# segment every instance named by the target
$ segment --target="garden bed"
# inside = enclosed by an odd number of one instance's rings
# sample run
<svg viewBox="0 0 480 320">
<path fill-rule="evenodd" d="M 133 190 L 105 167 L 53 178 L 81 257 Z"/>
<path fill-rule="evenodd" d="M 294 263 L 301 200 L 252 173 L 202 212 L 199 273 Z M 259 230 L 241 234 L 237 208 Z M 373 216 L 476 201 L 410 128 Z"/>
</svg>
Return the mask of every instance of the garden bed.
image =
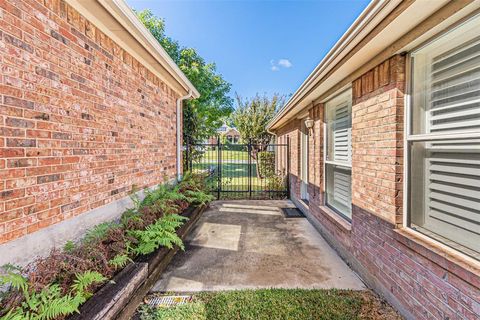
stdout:
<svg viewBox="0 0 480 320">
<path fill-rule="evenodd" d="M 72 315 L 68 319 L 74 320 L 85 319 L 93 320 L 108 319 L 128 319 L 132 316 L 146 294 L 153 286 L 179 249 L 176 245 L 173 249 L 162 247 L 150 254 L 138 257 L 121 271 L 108 283 L 91 297 L 80 309 L 80 313 Z M 177 230 L 177 234 L 182 240 L 186 237 L 205 209 L 205 206 L 187 208 L 181 215 L 190 219 Z"/>
<path fill-rule="evenodd" d="M 184 249 L 183 240 L 197 220 L 212 197 L 204 192 L 205 188 L 203 177 L 190 174 L 186 174 L 180 182 L 174 184 L 166 183 L 146 191 L 145 197 L 141 200 L 134 191 L 131 195 L 133 207 L 123 212 L 119 220 L 101 223 L 88 231 L 82 239 L 67 242 L 63 248 L 53 248 L 48 256 L 40 257 L 23 268 L 16 267 L 10 264 L 4 265 L 0 274 L 0 285 L 7 289 L 0 297 L 0 318 L 7 320 L 24 319 L 42 319 L 47 320 L 66 319 L 99 319 L 128 318 L 140 301 L 142 296 L 147 292 L 178 250 Z"/>
</svg>

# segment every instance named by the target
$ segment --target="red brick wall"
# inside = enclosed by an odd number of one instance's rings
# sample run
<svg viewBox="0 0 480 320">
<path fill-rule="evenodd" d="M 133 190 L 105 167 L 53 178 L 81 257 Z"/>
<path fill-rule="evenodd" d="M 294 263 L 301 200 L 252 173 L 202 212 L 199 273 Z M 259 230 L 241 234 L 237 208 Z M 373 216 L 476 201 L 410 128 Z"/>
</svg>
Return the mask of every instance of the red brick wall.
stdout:
<svg viewBox="0 0 480 320">
<path fill-rule="evenodd" d="M 352 129 L 352 203 L 373 213 L 392 223 L 402 223 L 403 153 L 404 80 L 405 58 L 397 55 L 386 61 L 353 82 Z"/>
<path fill-rule="evenodd" d="M 375 278 L 374 283 L 369 284 L 378 287 L 383 287 L 383 294 L 393 296 L 401 306 L 407 312 L 415 319 L 480 319 L 480 283 L 479 270 L 452 263 L 441 253 L 436 253 L 434 249 L 427 246 L 420 245 L 410 237 L 398 232 L 394 225 L 361 208 L 354 206 L 352 223 L 351 246 L 348 250 L 352 253 L 353 257 L 369 275 Z"/>
<path fill-rule="evenodd" d="M 315 129 L 310 141 L 310 146 L 315 143 L 318 148 L 315 152 L 310 148 L 310 198 L 308 213 L 324 236 L 342 256 L 363 278 L 369 285 L 386 298 L 406 316 L 413 319 L 480 319 L 480 270 L 476 264 L 448 254 L 440 247 L 415 236 L 402 229 L 403 173 L 403 126 L 405 78 L 405 57 L 394 56 L 353 82 L 352 87 L 353 102 L 352 111 L 352 194 L 353 210 L 351 224 L 344 220 L 324 206 L 323 167 L 323 105 L 310 109 L 310 117 L 315 119 Z M 300 161 L 298 152 L 292 147 L 291 161 L 296 163 Z M 278 130 L 279 138 L 287 134 L 292 136 L 292 130 Z M 287 124 L 284 128 L 296 127 L 297 119 Z M 313 165 L 320 175 L 312 177 Z M 291 197 L 299 199 L 298 192 L 293 192 Z M 292 177 L 298 175 L 292 165 Z M 318 188 L 318 194 L 312 195 L 313 188 Z"/>
<path fill-rule="evenodd" d="M 290 189 L 291 193 L 295 195 L 300 199 L 300 164 L 299 160 L 300 148 L 300 132 L 301 124 L 299 120 L 295 120 L 290 122 L 286 125 L 279 129 L 277 135 L 279 140 L 282 143 L 286 144 L 288 140 L 289 145 L 290 159 L 286 159 L 282 162 L 284 166 L 277 169 L 283 170 L 287 168 L 287 161 L 289 161 L 290 173 L 289 171 Z"/>
<path fill-rule="evenodd" d="M 178 95 L 130 55 L 63 1 L 8 0 L 0 2 L 0 199 L 0 244 L 127 196 L 134 186 L 141 188 L 161 183 L 165 177 L 173 178 L 176 171 L 176 115 L 175 105 Z"/>
</svg>

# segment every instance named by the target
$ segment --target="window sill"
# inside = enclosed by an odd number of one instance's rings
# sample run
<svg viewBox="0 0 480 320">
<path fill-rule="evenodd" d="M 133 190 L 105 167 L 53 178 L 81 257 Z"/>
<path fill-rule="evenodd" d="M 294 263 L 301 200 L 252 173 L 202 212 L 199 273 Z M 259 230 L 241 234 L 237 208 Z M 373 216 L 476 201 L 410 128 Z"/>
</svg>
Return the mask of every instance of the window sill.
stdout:
<svg viewBox="0 0 480 320">
<path fill-rule="evenodd" d="M 409 228 L 404 227 L 399 229 L 394 229 L 394 238 L 412 250 L 447 270 L 456 276 L 478 288 L 480 288 L 480 261 L 474 259 L 429 237 Z"/>
<path fill-rule="evenodd" d="M 320 211 L 322 211 L 327 217 L 330 220 L 339 227 L 344 230 L 348 232 L 350 232 L 352 228 L 351 223 L 343 218 L 337 213 L 330 208 L 326 206 L 319 206 Z"/>
</svg>

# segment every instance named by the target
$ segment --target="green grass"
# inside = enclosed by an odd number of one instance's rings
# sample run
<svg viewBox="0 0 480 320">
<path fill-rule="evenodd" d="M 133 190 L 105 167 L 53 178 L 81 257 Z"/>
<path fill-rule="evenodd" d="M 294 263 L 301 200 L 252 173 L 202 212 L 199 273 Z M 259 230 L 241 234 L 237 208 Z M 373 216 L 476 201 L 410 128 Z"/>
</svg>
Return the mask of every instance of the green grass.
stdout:
<svg viewBox="0 0 480 320">
<path fill-rule="evenodd" d="M 261 290 L 249 290 L 201 293 L 196 296 L 194 302 L 168 309 L 153 309 L 143 308 L 142 320 L 175 320 L 179 319 L 188 320 L 229 320 L 233 319 L 252 320 L 287 319 L 303 320 L 310 319 L 401 319 L 391 308 L 368 291 L 326 290 L 276 289 L 263 289 Z"/>
<path fill-rule="evenodd" d="M 247 151 L 235 150 L 222 150 L 221 152 L 221 156 L 223 161 L 234 160 L 248 160 L 248 153 Z M 218 150 L 209 150 L 204 153 L 203 158 L 205 160 L 212 160 L 216 161 L 218 157 Z"/>
<path fill-rule="evenodd" d="M 286 194 L 286 187 L 280 183 L 275 179 L 268 178 L 264 179 L 259 179 L 256 174 L 256 170 L 257 164 L 253 160 L 249 165 L 247 162 L 241 163 L 222 161 L 221 168 L 221 175 L 222 191 L 227 191 L 222 193 L 221 197 L 227 199 L 245 198 L 249 189 L 249 175 L 251 181 L 252 197 L 273 199 L 274 198 L 284 198 Z M 192 164 L 192 172 L 205 172 L 213 170 L 215 172 L 207 178 L 208 189 L 213 192 L 218 190 L 218 166 L 217 159 L 205 158 Z M 276 193 L 270 192 L 258 192 L 267 190 L 280 191 Z M 229 191 L 238 191 L 236 192 L 227 192 Z"/>
<path fill-rule="evenodd" d="M 222 163 L 222 182 L 224 190 L 242 190 L 247 188 L 248 184 L 249 171 L 248 164 L 228 163 Z M 252 162 L 251 166 L 252 178 L 252 186 L 254 189 L 261 190 L 262 183 L 264 186 L 266 181 L 256 178 L 256 164 Z M 198 171 L 207 170 L 212 167 L 217 171 L 217 163 L 212 162 L 210 163 L 193 163 L 193 171 Z M 217 179 L 216 174 L 212 179 Z"/>
</svg>

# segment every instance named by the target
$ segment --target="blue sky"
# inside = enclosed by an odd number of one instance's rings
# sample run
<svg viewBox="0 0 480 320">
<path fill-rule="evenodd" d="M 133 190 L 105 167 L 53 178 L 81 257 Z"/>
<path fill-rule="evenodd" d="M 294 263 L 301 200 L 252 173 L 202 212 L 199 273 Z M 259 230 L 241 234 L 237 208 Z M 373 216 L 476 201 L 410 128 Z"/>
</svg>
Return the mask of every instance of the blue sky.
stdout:
<svg viewBox="0 0 480 320">
<path fill-rule="evenodd" d="M 134 9 L 141 10 L 149 8 L 158 16 L 165 19 L 167 35 L 179 41 L 182 45 L 196 48 L 202 57 L 217 64 L 217 69 L 232 86 L 232 97 L 236 91 L 243 97 L 251 96 L 258 92 L 289 94 L 294 92 L 367 5 L 368 0 L 305 1 L 190 1 L 126 0 Z"/>
</svg>

